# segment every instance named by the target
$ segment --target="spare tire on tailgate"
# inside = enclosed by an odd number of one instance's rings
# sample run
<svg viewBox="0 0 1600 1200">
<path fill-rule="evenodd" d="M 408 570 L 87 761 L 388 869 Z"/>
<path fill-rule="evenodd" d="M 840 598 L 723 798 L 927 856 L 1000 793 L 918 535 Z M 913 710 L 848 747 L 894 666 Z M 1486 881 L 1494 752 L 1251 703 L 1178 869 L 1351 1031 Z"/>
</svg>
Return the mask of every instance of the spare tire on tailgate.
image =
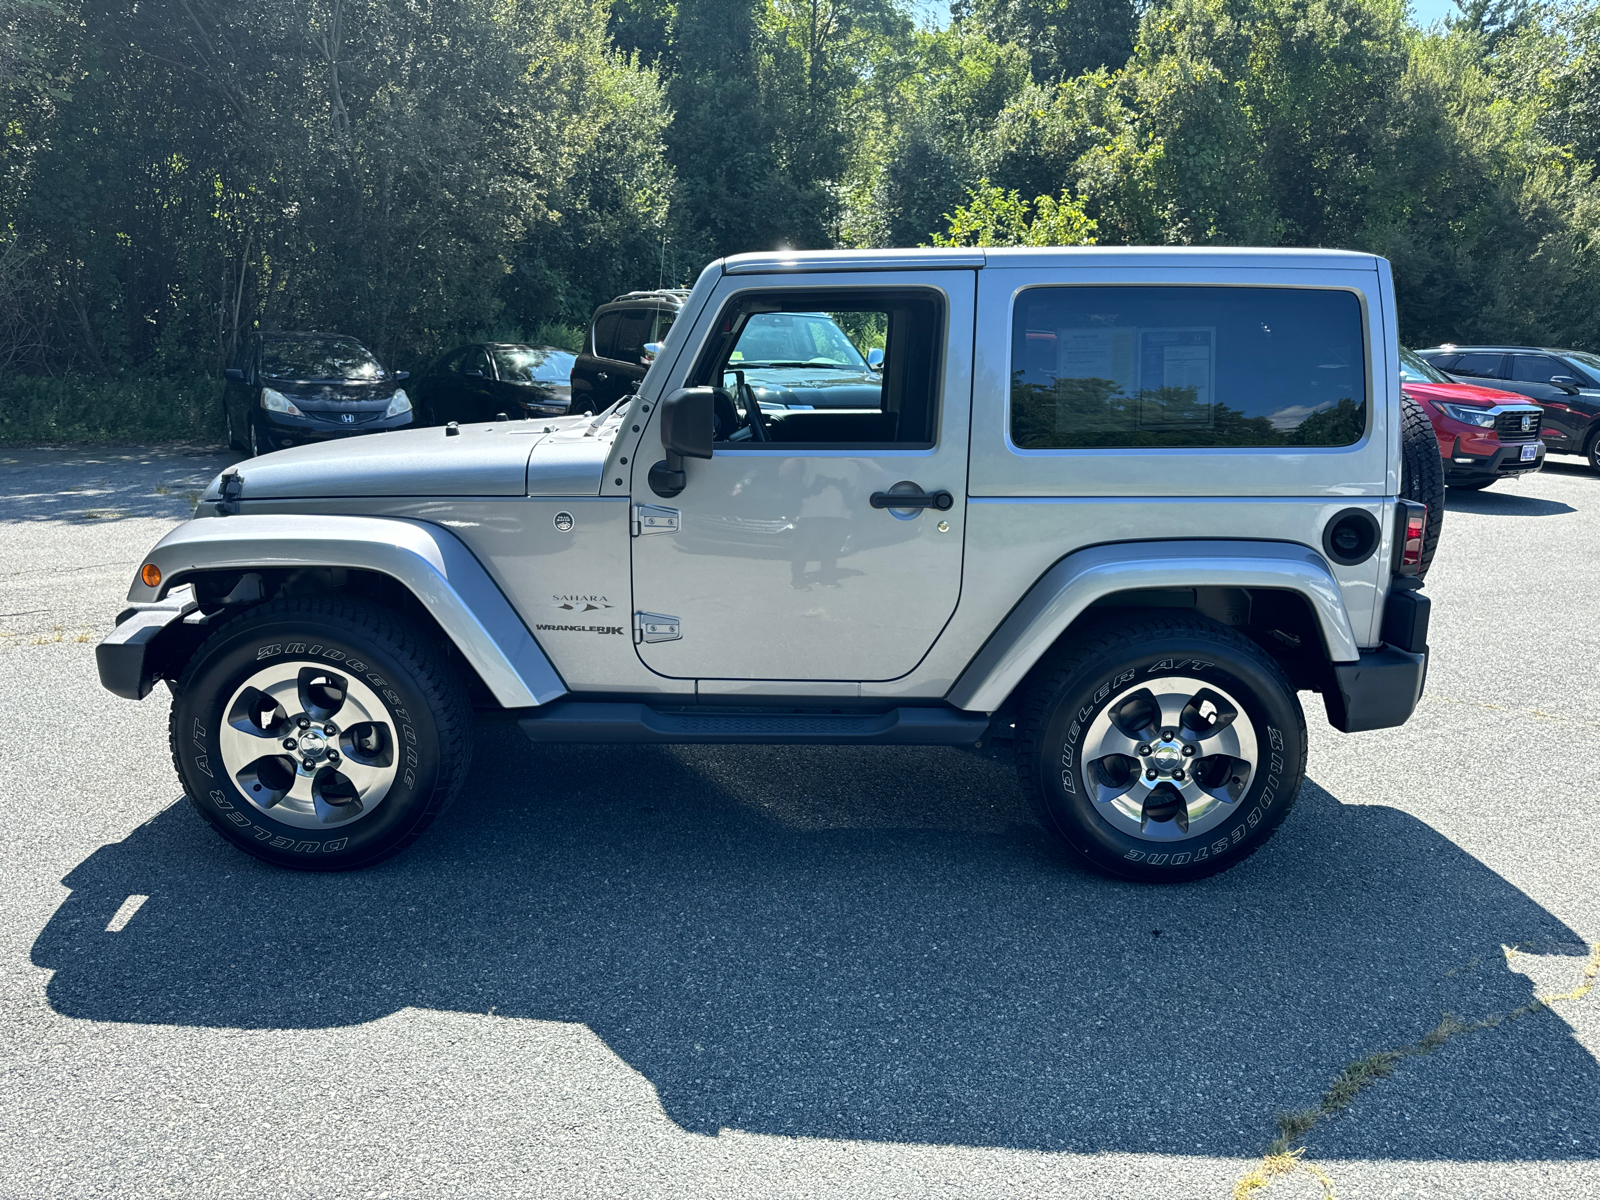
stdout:
<svg viewBox="0 0 1600 1200">
<path fill-rule="evenodd" d="M 1401 393 L 1401 429 L 1402 451 L 1400 497 L 1427 504 L 1427 519 L 1419 577 L 1425 576 L 1434 556 L 1442 528 L 1445 492 L 1444 472 L 1439 446 L 1430 421 L 1416 400 Z"/>
</svg>

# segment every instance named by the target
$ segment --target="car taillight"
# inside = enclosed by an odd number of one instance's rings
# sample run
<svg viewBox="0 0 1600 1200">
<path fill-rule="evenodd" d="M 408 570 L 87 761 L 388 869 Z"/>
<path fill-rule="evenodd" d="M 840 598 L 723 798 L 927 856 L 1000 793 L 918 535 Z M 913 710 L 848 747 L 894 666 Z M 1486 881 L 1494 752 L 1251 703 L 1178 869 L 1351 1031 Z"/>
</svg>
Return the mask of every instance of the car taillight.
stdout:
<svg viewBox="0 0 1600 1200">
<path fill-rule="evenodd" d="M 1428 510 L 1425 503 L 1400 499 L 1397 506 L 1396 551 L 1394 573 L 1398 575 L 1417 575 L 1421 571 Z"/>
</svg>

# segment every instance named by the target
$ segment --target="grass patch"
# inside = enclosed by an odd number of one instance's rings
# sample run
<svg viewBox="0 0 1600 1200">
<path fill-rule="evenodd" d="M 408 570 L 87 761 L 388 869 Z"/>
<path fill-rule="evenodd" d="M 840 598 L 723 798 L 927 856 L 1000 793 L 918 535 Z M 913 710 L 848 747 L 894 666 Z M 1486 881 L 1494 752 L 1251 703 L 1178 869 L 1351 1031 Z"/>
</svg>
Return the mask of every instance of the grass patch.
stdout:
<svg viewBox="0 0 1600 1200">
<path fill-rule="evenodd" d="M 0 379 L 0 446 L 124 442 L 220 441 L 223 435 L 220 381 L 201 374 L 162 379 L 129 374 L 113 378 L 79 375 L 53 376 L 16 376 Z"/>
</svg>

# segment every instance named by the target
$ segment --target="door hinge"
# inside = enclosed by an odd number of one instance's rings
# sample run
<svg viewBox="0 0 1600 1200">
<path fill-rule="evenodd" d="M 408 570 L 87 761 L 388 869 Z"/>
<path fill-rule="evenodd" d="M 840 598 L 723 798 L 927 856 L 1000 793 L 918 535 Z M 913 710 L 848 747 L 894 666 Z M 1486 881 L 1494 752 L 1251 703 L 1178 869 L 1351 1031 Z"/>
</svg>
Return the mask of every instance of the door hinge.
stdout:
<svg viewBox="0 0 1600 1200">
<path fill-rule="evenodd" d="M 681 639 L 679 618 L 675 616 L 641 612 L 635 612 L 634 617 L 634 639 L 636 644 L 664 642 Z"/>
<path fill-rule="evenodd" d="M 676 534 L 679 530 L 681 522 L 680 510 L 674 508 L 656 505 L 640 504 L 633 507 L 631 526 L 631 534 L 636 537 L 647 534 Z"/>
</svg>

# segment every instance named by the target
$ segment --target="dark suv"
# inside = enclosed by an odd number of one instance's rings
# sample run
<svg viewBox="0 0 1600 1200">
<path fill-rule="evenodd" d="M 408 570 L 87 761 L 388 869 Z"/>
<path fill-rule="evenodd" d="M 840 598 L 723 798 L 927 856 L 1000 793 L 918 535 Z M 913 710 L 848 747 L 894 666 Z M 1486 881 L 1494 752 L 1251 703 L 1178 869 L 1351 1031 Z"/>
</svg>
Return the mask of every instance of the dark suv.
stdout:
<svg viewBox="0 0 1600 1200">
<path fill-rule="evenodd" d="M 1541 348 L 1446 345 L 1417 352 L 1427 362 L 1455 380 L 1519 394 L 1536 402 L 1545 412 L 1540 436 L 1550 453 L 1586 455 L 1591 468 L 1600 474 L 1600 355 L 1589 352 Z"/>
<path fill-rule="evenodd" d="M 644 375 L 655 355 L 649 348 L 662 342 L 688 297 L 688 290 L 631 291 L 596 309 L 584 345 L 571 374 L 571 413 L 599 412 L 633 390 Z"/>
<path fill-rule="evenodd" d="M 389 373 L 357 339 L 338 334 L 270 332 L 254 334 L 240 350 L 233 367 L 226 369 L 223 405 L 229 445 L 255 456 L 282 448 L 411 425 L 413 418 L 411 401 L 398 383 L 407 378 L 407 371 Z"/>
</svg>

